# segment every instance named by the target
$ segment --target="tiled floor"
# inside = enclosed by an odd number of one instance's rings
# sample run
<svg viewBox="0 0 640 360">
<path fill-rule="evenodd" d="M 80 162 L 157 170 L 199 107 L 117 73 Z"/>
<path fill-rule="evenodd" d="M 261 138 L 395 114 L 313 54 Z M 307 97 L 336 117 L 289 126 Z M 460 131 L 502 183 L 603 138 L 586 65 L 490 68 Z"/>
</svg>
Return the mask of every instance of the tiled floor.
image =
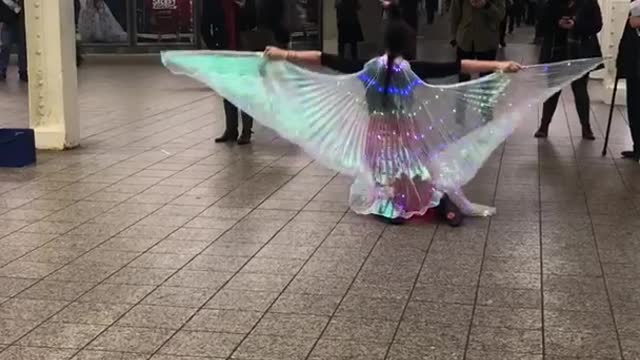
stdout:
<svg viewBox="0 0 640 360">
<path fill-rule="evenodd" d="M 473 200 L 496 204 L 499 214 L 492 219 L 471 219 L 461 228 L 453 229 L 426 218 L 395 228 L 349 212 L 345 201 L 350 181 L 312 162 L 297 149 L 259 127 L 252 147 L 216 145 L 211 139 L 222 129 L 220 101 L 196 84 L 167 74 L 160 66 L 129 58 L 90 63 L 81 73 L 82 147 L 72 151 L 40 154 L 37 167 L 0 170 L 0 359 L 156 360 L 225 359 L 254 360 L 429 359 L 501 360 L 640 359 L 640 222 L 638 218 L 640 167 L 614 155 L 628 144 L 622 109 L 617 110 L 610 157 L 599 156 L 607 107 L 594 103 L 592 116 L 599 139 L 592 143 L 582 141 L 571 98 L 564 96 L 547 142 L 532 139 L 538 115 L 534 113 L 495 155 L 467 189 Z M 26 126 L 24 89 L 11 84 L 0 87 L 1 125 Z"/>
</svg>

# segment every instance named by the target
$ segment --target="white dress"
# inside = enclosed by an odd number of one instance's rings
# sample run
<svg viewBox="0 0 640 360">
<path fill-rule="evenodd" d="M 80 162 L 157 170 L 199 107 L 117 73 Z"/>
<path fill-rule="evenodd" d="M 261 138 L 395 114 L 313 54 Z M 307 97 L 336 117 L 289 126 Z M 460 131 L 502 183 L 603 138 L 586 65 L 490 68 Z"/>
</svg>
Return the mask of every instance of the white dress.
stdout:
<svg viewBox="0 0 640 360">
<path fill-rule="evenodd" d="M 81 10 L 79 14 L 78 28 L 82 41 L 89 42 L 106 42 L 110 43 L 119 42 L 127 42 L 128 36 L 107 5 L 101 0 L 81 0 Z"/>
</svg>

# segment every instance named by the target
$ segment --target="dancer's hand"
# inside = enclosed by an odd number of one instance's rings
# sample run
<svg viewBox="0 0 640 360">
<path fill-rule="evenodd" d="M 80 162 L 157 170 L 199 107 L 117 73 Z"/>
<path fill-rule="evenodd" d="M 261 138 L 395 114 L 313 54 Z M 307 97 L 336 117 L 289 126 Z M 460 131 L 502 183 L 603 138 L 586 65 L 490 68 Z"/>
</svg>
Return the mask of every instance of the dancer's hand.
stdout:
<svg viewBox="0 0 640 360">
<path fill-rule="evenodd" d="M 629 19 L 630 26 L 635 29 L 640 29 L 640 16 L 631 16 Z"/>
<path fill-rule="evenodd" d="M 505 73 L 514 73 L 520 71 L 524 67 L 520 64 L 512 61 L 505 61 L 503 62 L 499 62 L 498 65 L 498 71 L 501 71 Z"/>
<path fill-rule="evenodd" d="M 288 57 L 289 51 L 285 50 L 275 47 L 267 47 L 264 52 L 264 56 L 272 60 L 286 60 Z"/>
</svg>

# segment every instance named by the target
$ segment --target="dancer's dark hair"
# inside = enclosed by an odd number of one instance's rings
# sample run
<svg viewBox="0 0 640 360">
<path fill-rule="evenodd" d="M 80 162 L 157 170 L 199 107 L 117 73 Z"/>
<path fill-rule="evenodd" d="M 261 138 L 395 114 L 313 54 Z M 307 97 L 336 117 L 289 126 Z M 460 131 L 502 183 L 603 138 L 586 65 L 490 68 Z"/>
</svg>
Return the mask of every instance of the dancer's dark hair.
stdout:
<svg viewBox="0 0 640 360">
<path fill-rule="evenodd" d="M 387 52 L 387 66 L 385 78 L 384 92 L 385 98 L 388 92 L 393 71 L 393 66 L 396 59 L 406 53 L 410 45 L 410 38 L 412 31 L 410 27 L 401 19 L 399 7 L 393 5 L 389 7 L 390 20 L 384 34 L 385 47 Z"/>
</svg>

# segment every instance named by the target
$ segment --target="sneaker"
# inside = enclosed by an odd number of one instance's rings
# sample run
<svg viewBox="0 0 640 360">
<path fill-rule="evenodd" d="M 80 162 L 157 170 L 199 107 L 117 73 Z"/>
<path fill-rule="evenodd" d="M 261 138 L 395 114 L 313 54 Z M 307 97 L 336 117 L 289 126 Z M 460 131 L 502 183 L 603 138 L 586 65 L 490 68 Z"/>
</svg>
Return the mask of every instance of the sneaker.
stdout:
<svg viewBox="0 0 640 360">
<path fill-rule="evenodd" d="M 19 77 L 20 81 L 25 82 L 25 83 L 28 82 L 28 74 L 23 72 L 19 74 Z"/>
</svg>

